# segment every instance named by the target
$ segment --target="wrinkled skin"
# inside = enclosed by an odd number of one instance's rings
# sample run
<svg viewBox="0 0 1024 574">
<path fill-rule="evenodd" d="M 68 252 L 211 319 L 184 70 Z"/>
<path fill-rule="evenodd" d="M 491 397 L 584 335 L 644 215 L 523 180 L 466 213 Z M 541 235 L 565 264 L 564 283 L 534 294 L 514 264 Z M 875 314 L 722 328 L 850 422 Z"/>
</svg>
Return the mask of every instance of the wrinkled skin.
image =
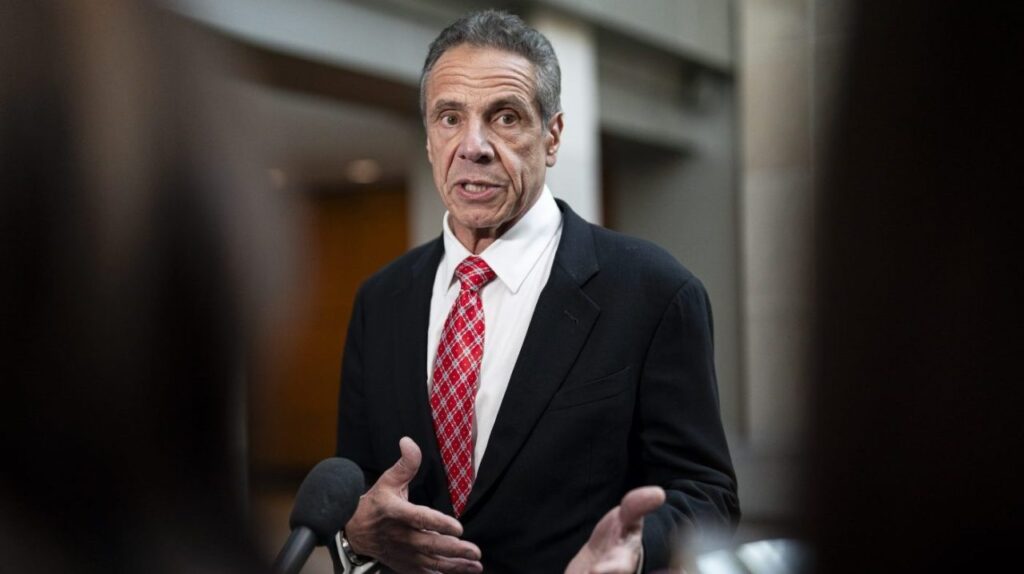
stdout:
<svg viewBox="0 0 1024 574">
<path fill-rule="evenodd" d="M 401 457 L 394 466 L 384 472 L 370 490 L 362 496 L 355 514 L 345 526 L 345 535 L 356 554 L 372 557 L 397 572 L 414 574 L 436 572 L 456 574 L 474 574 L 482 572 L 480 549 L 476 545 L 458 538 L 463 532 L 461 524 L 454 518 L 430 508 L 410 503 L 408 499 L 408 486 L 418 470 L 422 457 L 420 449 L 412 439 L 405 437 L 400 440 Z"/>
<path fill-rule="evenodd" d="M 424 121 L 427 133 L 427 149 L 435 185 L 450 215 L 449 222 L 456 237 L 473 253 L 479 253 L 521 218 L 536 201 L 543 189 L 547 168 L 555 165 L 563 126 L 562 113 L 555 114 L 547 123 L 543 120 L 535 95 L 535 71 L 532 63 L 517 54 L 494 49 L 462 45 L 447 51 L 438 60 L 427 78 Z"/>
</svg>

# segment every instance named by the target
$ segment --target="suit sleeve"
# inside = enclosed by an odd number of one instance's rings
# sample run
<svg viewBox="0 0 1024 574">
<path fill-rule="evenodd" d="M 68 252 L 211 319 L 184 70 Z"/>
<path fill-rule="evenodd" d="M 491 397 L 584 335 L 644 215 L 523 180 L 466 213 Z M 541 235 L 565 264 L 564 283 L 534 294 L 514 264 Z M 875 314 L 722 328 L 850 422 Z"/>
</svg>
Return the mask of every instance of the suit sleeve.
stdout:
<svg viewBox="0 0 1024 574">
<path fill-rule="evenodd" d="M 364 305 L 362 291 L 357 295 L 349 325 L 342 362 L 342 372 L 339 395 L 337 441 L 337 455 L 355 461 L 363 470 L 367 488 L 375 483 L 382 470 L 374 467 L 368 412 L 365 397 L 364 356 Z"/>
<path fill-rule="evenodd" d="M 690 279 L 677 291 L 665 310 L 647 353 L 641 377 L 638 400 L 643 483 L 664 486 L 667 496 L 666 503 L 645 519 L 643 541 L 645 554 L 644 572 L 667 568 L 672 557 L 673 541 L 691 535 L 732 533 L 740 517 L 736 481 L 721 421 L 714 364 L 712 321 L 710 303 L 703 285 L 697 279 Z"/>
</svg>

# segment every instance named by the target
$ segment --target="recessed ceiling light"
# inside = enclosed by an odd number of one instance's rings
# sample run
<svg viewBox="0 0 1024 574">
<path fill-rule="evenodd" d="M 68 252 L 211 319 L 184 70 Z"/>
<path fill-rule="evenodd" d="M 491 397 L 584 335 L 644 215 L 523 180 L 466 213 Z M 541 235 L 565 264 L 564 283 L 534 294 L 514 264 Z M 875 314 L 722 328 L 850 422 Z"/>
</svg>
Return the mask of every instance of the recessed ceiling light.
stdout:
<svg viewBox="0 0 1024 574">
<path fill-rule="evenodd" d="M 382 172 L 381 166 L 376 160 L 370 159 L 358 159 L 350 162 L 346 169 L 346 176 L 352 183 L 365 184 L 376 182 L 380 179 Z"/>
<path fill-rule="evenodd" d="M 282 189 L 288 184 L 288 177 L 286 172 L 279 168 L 271 168 L 266 171 L 272 184 L 275 189 Z"/>
</svg>

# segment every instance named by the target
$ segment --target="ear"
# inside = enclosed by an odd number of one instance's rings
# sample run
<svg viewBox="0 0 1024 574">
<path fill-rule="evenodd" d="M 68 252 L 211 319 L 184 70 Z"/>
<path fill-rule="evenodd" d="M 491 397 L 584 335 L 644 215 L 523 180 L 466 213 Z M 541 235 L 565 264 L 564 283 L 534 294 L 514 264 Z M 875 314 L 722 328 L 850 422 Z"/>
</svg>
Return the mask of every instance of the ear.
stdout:
<svg viewBox="0 0 1024 574">
<path fill-rule="evenodd" d="M 546 127 L 546 134 L 545 141 L 546 147 L 545 151 L 546 155 L 546 163 L 547 167 L 552 167 L 555 165 L 560 144 L 563 127 L 563 112 L 557 112 L 549 121 Z"/>
<path fill-rule="evenodd" d="M 427 153 L 428 162 L 432 165 L 433 163 L 432 152 L 430 143 L 429 138 L 429 136 L 427 136 L 426 141 L 426 145 L 425 145 Z"/>
</svg>

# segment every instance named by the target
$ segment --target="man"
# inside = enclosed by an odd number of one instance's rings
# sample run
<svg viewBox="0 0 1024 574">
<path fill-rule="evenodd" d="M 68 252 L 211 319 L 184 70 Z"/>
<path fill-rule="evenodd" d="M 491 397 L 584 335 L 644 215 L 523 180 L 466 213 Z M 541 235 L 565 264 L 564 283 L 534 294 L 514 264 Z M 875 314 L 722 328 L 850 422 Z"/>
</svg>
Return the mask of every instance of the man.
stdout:
<svg viewBox="0 0 1024 574">
<path fill-rule="evenodd" d="M 700 282 L 658 247 L 587 224 L 545 187 L 545 171 L 555 163 L 563 129 L 558 62 L 548 40 L 514 16 L 488 10 L 464 17 L 442 32 L 430 47 L 421 82 L 421 105 L 435 184 L 447 209 L 442 237 L 407 253 L 368 280 L 358 293 L 346 344 L 339 405 L 338 453 L 361 464 L 371 486 L 339 539 L 341 557 L 356 564 L 370 559 L 401 572 L 564 572 L 617 571 L 655 570 L 667 567 L 674 533 L 680 528 L 732 528 L 739 516 L 734 475 L 719 417 L 707 296 Z"/>
</svg>

